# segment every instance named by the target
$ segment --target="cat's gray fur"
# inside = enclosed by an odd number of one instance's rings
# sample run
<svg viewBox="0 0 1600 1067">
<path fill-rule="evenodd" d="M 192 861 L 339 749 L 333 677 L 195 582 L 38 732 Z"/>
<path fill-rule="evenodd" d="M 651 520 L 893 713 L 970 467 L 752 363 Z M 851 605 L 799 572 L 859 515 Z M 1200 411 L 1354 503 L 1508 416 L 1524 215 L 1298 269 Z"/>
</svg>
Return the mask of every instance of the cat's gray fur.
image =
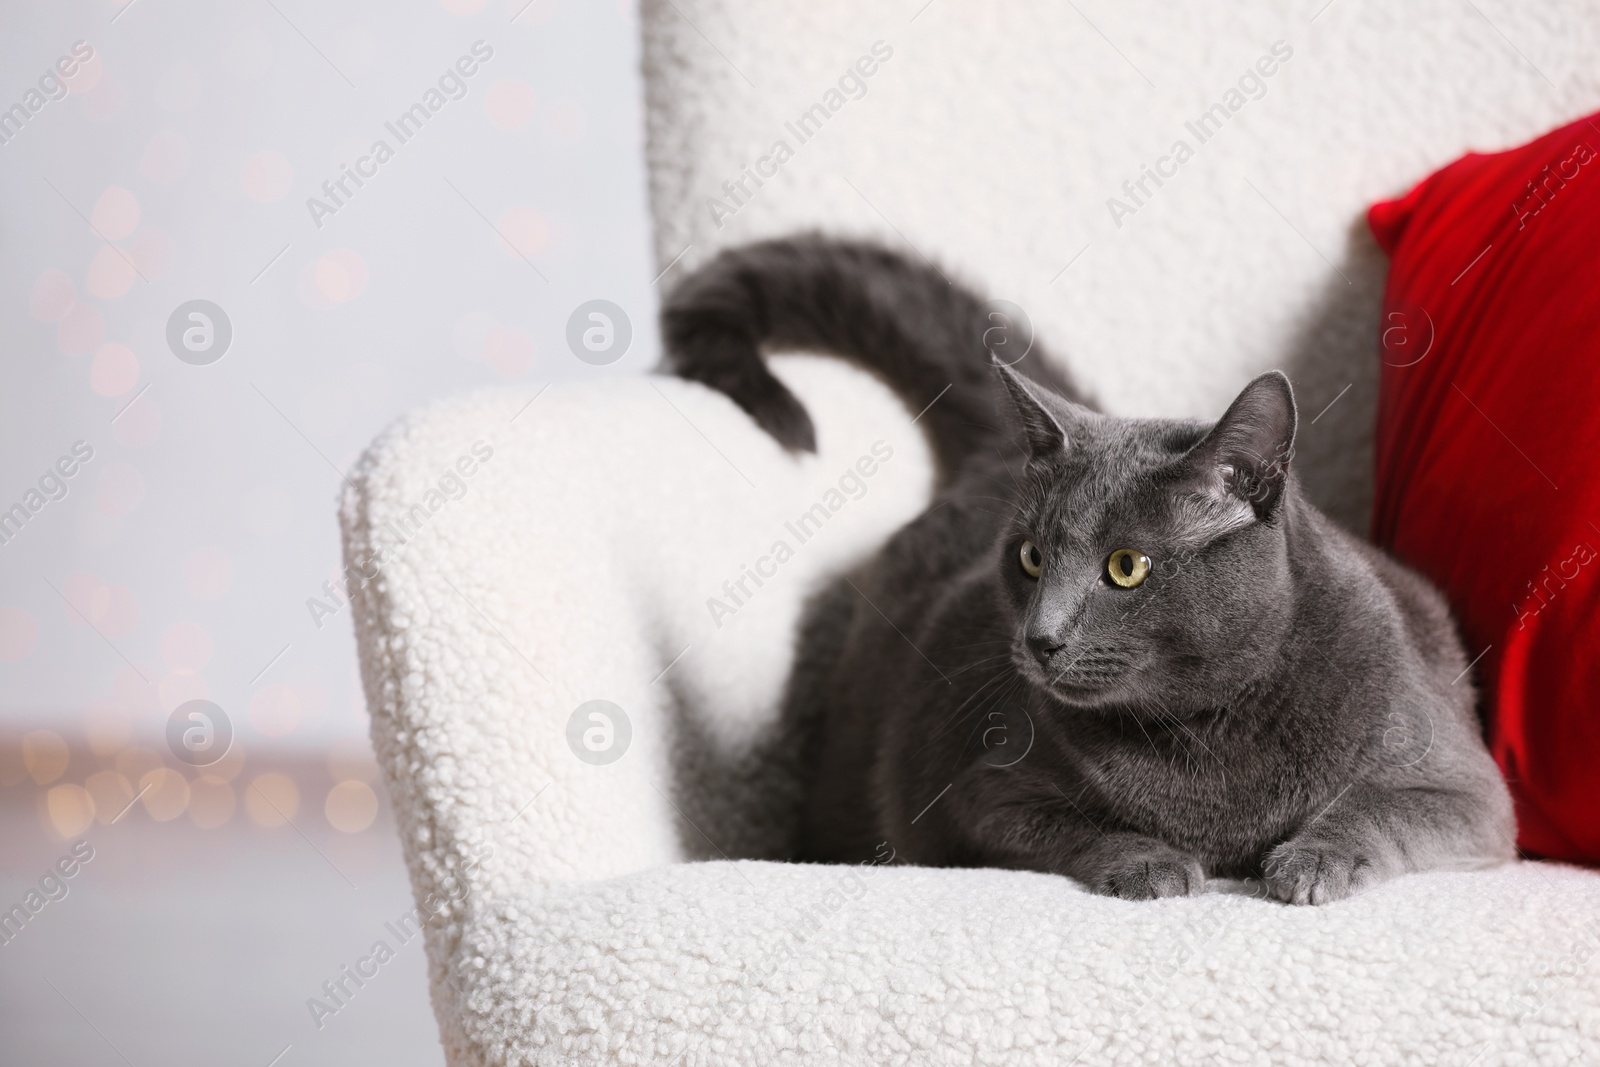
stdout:
<svg viewBox="0 0 1600 1067">
<path fill-rule="evenodd" d="M 1468 664 L 1443 598 L 1420 577 L 1332 523 L 1301 497 L 1291 463 L 1298 419 L 1289 380 L 1274 372 L 1250 382 L 1218 422 L 1117 418 L 1092 411 L 1036 350 L 1021 364 L 1030 377 L 994 364 L 983 333 L 994 325 L 978 298 L 935 271 L 874 246 L 805 236 L 728 251 L 678 287 L 662 312 L 670 367 L 725 391 L 791 449 L 813 447 L 810 417 L 760 360 L 761 345 L 829 349 L 883 374 L 915 410 L 952 385 L 925 418 L 943 476 L 935 501 L 862 569 L 823 598 L 808 626 L 790 692 L 793 705 L 816 715 L 804 817 L 805 859 L 862 860 L 886 839 L 902 860 L 926 865 L 998 865 L 1060 873 L 1118 897 L 1149 898 L 1195 893 L 1207 876 L 1259 876 L 1282 901 L 1323 904 L 1410 870 L 1483 865 L 1513 856 L 1513 816 L 1507 791 L 1480 737 Z M 1142 586 L 1121 589 L 1105 578 L 1108 554 L 1125 546 L 1148 554 L 1153 570 Z M 1023 539 L 1038 543 L 1044 570 L 1032 579 L 1018 560 Z"/>
</svg>

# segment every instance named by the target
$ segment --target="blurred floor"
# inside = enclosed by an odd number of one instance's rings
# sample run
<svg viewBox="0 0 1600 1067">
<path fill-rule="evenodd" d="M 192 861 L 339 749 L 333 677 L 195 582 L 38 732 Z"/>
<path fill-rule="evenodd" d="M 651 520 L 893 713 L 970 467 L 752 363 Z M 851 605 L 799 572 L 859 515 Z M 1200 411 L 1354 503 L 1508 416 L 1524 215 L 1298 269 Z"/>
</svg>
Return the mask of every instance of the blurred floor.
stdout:
<svg viewBox="0 0 1600 1067">
<path fill-rule="evenodd" d="M 427 989 L 424 950 L 419 935 L 402 944 L 386 927 L 413 905 L 387 804 L 353 785 L 377 770 L 359 755 L 251 756 L 251 767 L 224 779 L 187 772 L 182 789 L 164 772 L 128 775 L 121 787 L 112 761 L 74 752 L 70 771 L 49 783 L 0 772 L 0 913 L 24 904 L 61 858 L 94 851 L 70 879 L 47 881 L 25 926 L 0 927 L 0 1035 L 0 1063 L 25 1067 L 241 1065 L 252 1067 L 380 1063 L 390 1067 L 443 1063 Z M 348 997 L 318 1026 L 306 1001 L 326 997 L 321 986 L 370 954 L 381 939 L 395 955 Z M 93 792 L 112 801 L 136 782 L 153 786 L 118 819 L 114 802 L 89 812 L 72 806 Z M 93 791 L 80 788 L 98 764 L 107 766 Z M 42 769 L 37 750 L 27 769 Z"/>
</svg>

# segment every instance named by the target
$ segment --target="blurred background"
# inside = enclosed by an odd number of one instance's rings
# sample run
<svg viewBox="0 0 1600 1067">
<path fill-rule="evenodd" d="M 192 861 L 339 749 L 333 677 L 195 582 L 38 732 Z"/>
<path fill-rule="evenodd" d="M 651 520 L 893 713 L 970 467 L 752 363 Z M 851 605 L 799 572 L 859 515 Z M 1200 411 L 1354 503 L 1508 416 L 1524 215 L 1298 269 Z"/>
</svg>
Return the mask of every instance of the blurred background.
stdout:
<svg viewBox="0 0 1600 1067">
<path fill-rule="evenodd" d="M 645 0 L 647 99 L 635 1 L 413 0 L 401 5 L 311 0 L 62 0 L 0 9 L 0 589 L 0 1065 L 441 1063 L 420 941 L 392 932 L 414 903 L 370 747 L 334 515 L 342 480 L 368 443 L 403 411 L 467 389 L 636 374 L 657 363 L 656 289 L 728 245 L 809 225 L 874 235 L 951 264 L 1023 307 L 1073 372 L 1119 414 L 1214 415 L 1250 375 L 1286 367 L 1315 425 L 1296 461 L 1314 498 L 1350 527 L 1364 529 L 1370 490 L 1375 335 L 1386 267 L 1362 213 L 1468 149 L 1504 148 L 1595 107 L 1596 24 L 1573 5 L 1305 0 L 1286 5 L 838 3 L 769 7 Z M 1274 44 L 1296 57 L 1135 220 L 1108 210 L 1115 195 Z M 893 66 L 730 217 L 712 199 L 880 42 Z M 630 339 L 597 361 L 577 343 L 598 300 Z M 648 98 L 655 232 L 648 226 L 644 108 Z M 1015 47 L 1041 43 L 1048 61 L 1016 62 Z"/>
<path fill-rule="evenodd" d="M 349 613 L 337 594 L 340 552 L 335 510 L 343 472 L 398 413 L 442 395 L 504 382 L 635 373 L 657 361 L 646 211 L 636 13 L 630 2 L 423 0 L 393 8 L 353 3 L 69 0 L 0 10 L 0 438 L 0 907 L 26 915 L 0 924 L 0 1059 L 9 1064 L 442 1063 L 419 939 L 401 945 L 385 928 L 413 905 L 369 745 Z M 633 324 L 629 349 L 606 367 L 585 364 L 567 346 L 568 317 L 597 298 L 615 303 Z M 330 1016 L 307 1008 L 382 938 L 397 951 Z"/>
</svg>

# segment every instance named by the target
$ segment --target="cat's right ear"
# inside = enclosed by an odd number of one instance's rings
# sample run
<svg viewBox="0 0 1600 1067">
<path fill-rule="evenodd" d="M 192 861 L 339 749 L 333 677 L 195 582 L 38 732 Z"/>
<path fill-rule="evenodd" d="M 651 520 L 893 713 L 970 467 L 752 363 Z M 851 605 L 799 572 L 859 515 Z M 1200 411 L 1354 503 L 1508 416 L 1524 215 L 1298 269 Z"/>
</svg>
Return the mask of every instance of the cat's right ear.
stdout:
<svg viewBox="0 0 1600 1067">
<path fill-rule="evenodd" d="M 1270 520 L 1283 497 L 1288 480 L 1298 422 L 1298 415 L 1291 382 L 1279 371 L 1265 373 L 1248 383 L 1215 425 L 1185 458 L 1193 479 L 1204 495 L 1227 503 L 1247 518 L 1252 511 L 1257 519 Z"/>
<path fill-rule="evenodd" d="M 1007 365 L 994 359 L 993 365 L 1000 376 L 1017 411 L 1033 461 L 1044 460 L 1064 453 L 1068 444 L 1068 436 L 1063 420 L 1052 411 L 1049 399 L 1041 390 Z"/>
</svg>

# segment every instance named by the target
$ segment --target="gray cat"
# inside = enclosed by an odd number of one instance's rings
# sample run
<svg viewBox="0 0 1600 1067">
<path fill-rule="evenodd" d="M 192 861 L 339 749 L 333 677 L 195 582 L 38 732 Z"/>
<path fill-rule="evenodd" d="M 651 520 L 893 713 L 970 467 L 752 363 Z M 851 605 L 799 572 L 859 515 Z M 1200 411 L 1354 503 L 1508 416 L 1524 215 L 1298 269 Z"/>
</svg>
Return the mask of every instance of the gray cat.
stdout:
<svg viewBox="0 0 1600 1067">
<path fill-rule="evenodd" d="M 1298 417 L 1289 379 L 1274 371 L 1249 382 L 1218 421 L 1119 418 L 1096 412 L 1038 353 L 1010 368 L 983 302 L 939 273 L 876 246 L 808 236 L 728 251 L 677 287 L 662 312 L 669 367 L 725 392 L 790 449 L 813 449 L 814 429 L 802 406 L 760 359 L 762 345 L 834 351 L 880 373 L 924 419 L 942 476 L 935 500 L 870 562 L 820 599 L 806 627 L 789 700 L 811 723 L 804 817 L 804 859 L 859 862 L 886 839 L 902 860 L 923 865 L 1005 866 L 1063 874 L 1106 894 L 1142 899 L 1197 893 L 1207 877 L 1259 877 L 1284 902 L 1324 904 L 1411 870 L 1477 867 L 1514 856 L 1512 803 L 1480 735 L 1468 665 L 1443 598 L 1420 577 L 1337 526 L 1302 498 L 1291 464 Z"/>
</svg>

